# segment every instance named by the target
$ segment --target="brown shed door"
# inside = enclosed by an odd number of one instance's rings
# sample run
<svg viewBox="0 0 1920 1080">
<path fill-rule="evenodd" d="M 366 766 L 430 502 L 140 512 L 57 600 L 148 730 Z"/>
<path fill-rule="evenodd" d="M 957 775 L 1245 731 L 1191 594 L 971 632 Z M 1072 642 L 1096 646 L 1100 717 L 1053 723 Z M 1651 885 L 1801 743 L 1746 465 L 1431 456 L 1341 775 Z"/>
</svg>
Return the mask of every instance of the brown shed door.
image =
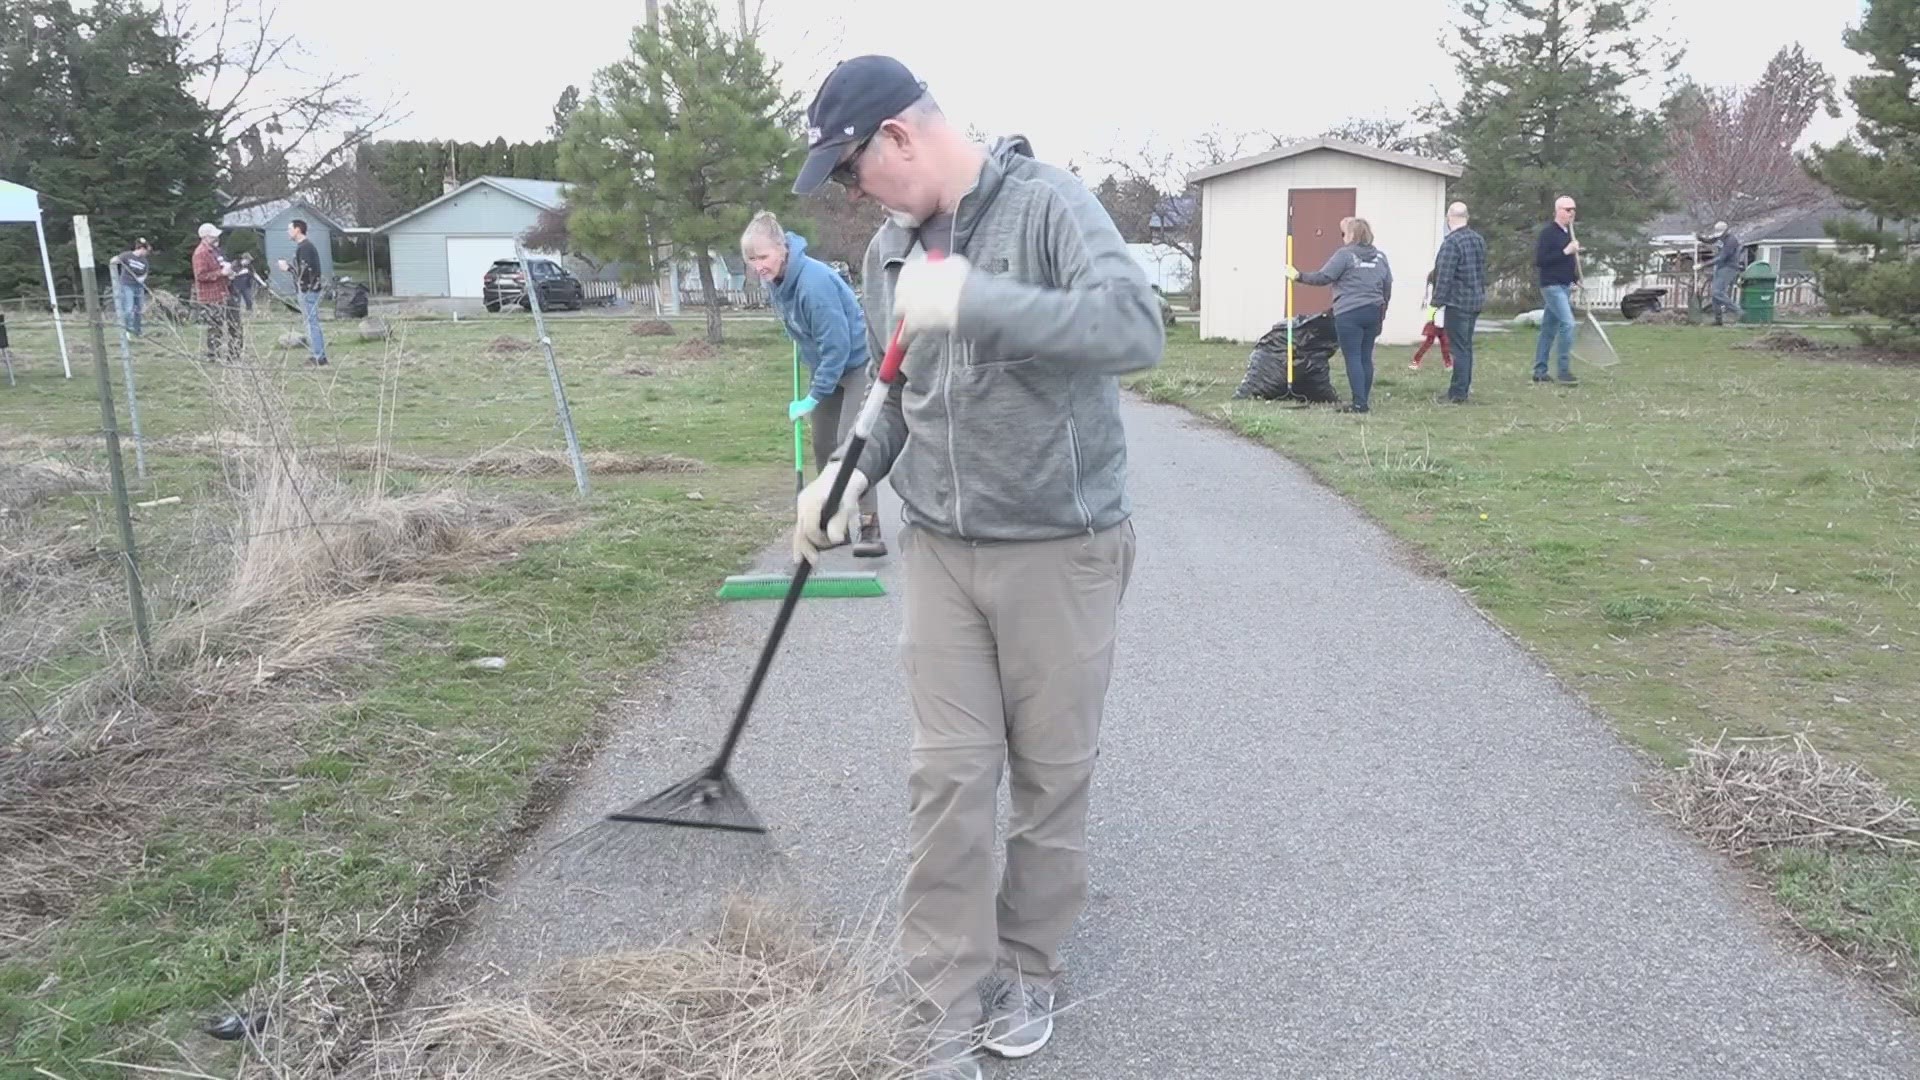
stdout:
<svg viewBox="0 0 1920 1080">
<path fill-rule="evenodd" d="M 1288 209 L 1290 234 L 1293 238 L 1293 264 L 1304 272 L 1319 270 L 1343 243 L 1339 225 L 1342 218 L 1354 216 L 1356 208 L 1356 188 L 1316 188 L 1312 189 L 1290 189 Z M 1294 287 L 1294 310 L 1297 315 L 1308 315 L 1329 309 L 1331 305 L 1331 289 L 1327 286 L 1312 286 L 1296 283 Z"/>
</svg>

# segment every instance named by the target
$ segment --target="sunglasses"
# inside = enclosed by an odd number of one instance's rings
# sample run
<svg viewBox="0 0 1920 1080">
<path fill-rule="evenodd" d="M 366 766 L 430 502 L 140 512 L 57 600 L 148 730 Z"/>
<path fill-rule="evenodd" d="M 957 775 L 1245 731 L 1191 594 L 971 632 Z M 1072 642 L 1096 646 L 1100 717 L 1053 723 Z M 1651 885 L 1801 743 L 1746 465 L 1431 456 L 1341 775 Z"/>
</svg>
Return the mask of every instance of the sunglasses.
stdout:
<svg viewBox="0 0 1920 1080">
<path fill-rule="evenodd" d="M 848 189 L 857 188 L 859 177 L 857 163 L 878 132 L 876 131 L 855 145 L 853 151 L 841 160 L 829 174 L 829 179 Z"/>
</svg>

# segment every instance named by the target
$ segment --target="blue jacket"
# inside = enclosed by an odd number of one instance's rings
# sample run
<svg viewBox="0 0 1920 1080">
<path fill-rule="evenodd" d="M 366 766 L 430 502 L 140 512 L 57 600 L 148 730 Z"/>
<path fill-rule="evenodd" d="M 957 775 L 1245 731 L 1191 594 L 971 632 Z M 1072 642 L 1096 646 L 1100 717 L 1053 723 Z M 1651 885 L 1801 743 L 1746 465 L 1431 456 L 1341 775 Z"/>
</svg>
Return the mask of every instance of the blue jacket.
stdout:
<svg viewBox="0 0 1920 1080">
<path fill-rule="evenodd" d="M 869 360 L 866 326 L 862 308 L 851 287 L 832 267 L 806 255 L 806 240 L 789 230 L 787 260 L 782 276 L 771 285 L 770 296 L 789 336 L 798 343 L 801 359 L 813 375 L 808 394 L 820 402 L 833 394 L 843 380 L 865 369 Z"/>
</svg>

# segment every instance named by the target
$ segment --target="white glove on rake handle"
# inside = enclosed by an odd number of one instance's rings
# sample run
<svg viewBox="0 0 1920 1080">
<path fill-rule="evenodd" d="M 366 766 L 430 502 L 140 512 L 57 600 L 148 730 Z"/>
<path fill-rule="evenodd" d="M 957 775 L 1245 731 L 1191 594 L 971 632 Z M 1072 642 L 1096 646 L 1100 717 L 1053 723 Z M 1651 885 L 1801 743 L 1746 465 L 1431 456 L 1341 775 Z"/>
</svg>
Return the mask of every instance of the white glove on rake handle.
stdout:
<svg viewBox="0 0 1920 1080">
<path fill-rule="evenodd" d="M 627 809 L 607 815 L 606 821 L 648 823 L 762 834 L 766 829 L 728 774 L 728 766 L 775 655 L 813 568 L 813 558 L 802 558 L 798 565 L 720 752 L 704 770 Z M 902 364 L 904 320 L 898 322 L 880 369 L 857 418 L 852 439 L 824 499 L 800 498 L 803 514 L 808 506 L 818 506 L 818 534 L 831 536 L 834 516 L 828 508 L 855 506 L 868 481 L 854 467 Z M 810 514 L 796 534 L 796 551 L 800 550 L 800 533 L 813 531 Z M 847 524 L 843 518 L 839 532 L 844 539 Z M 852 488 L 855 476 L 861 477 L 859 489 Z M 590 834 L 594 826 L 577 835 Z M 571 839 L 560 846 L 572 846 Z"/>
</svg>

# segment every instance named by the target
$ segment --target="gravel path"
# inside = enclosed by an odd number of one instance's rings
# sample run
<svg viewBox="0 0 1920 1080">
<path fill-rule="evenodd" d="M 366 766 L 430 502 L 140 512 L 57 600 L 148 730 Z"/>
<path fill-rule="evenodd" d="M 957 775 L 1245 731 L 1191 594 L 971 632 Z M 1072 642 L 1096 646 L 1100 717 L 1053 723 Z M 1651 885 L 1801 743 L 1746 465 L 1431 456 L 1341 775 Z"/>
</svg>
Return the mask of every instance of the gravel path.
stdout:
<svg viewBox="0 0 1920 1080">
<path fill-rule="evenodd" d="M 1411 570 L 1379 529 L 1284 459 L 1167 407 L 1127 405 L 1139 548 L 1094 794 L 1095 897 L 1070 947 L 1073 1005 L 1045 1053 L 989 1075 L 1028 1078 L 1448 1077 L 1553 1078 L 1887 1078 L 1920 1076 L 1920 1027 L 1792 942 L 1744 882 L 1649 811 L 1631 788 L 1642 767 L 1584 707 L 1450 587 Z M 905 833 L 906 702 L 897 658 L 898 586 L 891 559 L 880 564 L 893 596 L 803 604 L 745 741 L 735 773 L 774 830 L 767 840 L 633 825 L 619 856 L 575 864 L 562 876 L 515 867 L 421 991 L 430 994 L 584 950 L 655 942 L 710 917 L 715 898 L 737 883 L 855 916 L 884 917 L 899 882 Z M 619 735 L 538 840 L 542 846 L 698 768 L 730 717 L 776 605 L 726 604 L 662 670 L 636 687 Z"/>
</svg>

